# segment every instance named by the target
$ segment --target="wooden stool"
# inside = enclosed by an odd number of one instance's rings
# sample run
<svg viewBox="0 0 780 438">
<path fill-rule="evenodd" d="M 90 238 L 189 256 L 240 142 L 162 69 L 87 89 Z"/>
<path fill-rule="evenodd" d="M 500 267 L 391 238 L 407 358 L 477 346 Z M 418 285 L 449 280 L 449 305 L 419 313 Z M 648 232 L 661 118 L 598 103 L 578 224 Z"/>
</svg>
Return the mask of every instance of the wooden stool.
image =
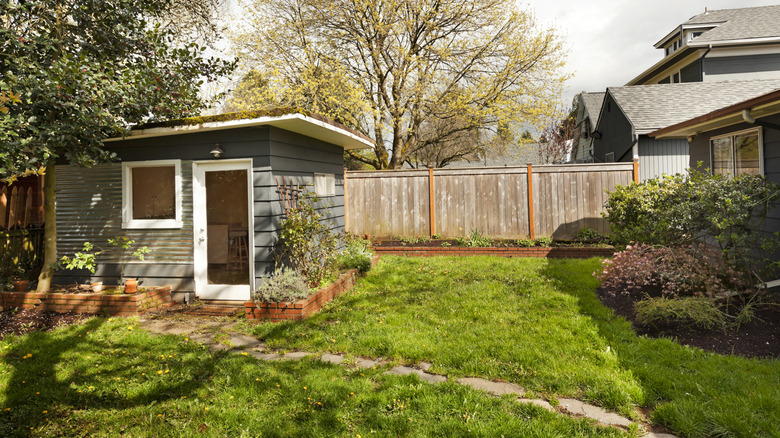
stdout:
<svg viewBox="0 0 780 438">
<path fill-rule="evenodd" d="M 229 244 L 228 251 L 228 269 L 243 269 L 246 263 L 248 267 L 248 230 L 239 226 L 230 225 L 228 228 L 228 240 Z"/>
</svg>

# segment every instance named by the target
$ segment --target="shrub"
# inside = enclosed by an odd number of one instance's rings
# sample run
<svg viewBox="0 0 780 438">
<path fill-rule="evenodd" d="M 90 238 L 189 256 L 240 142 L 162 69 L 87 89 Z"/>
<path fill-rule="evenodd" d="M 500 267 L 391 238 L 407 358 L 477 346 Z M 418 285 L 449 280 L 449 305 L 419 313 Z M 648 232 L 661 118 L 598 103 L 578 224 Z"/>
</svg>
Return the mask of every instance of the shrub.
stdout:
<svg viewBox="0 0 780 438">
<path fill-rule="evenodd" d="M 702 297 L 670 298 L 664 297 L 649 297 L 635 303 L 634 307 L 637 319 L 641 324 L 654 326 L 671 324 L 696 327 L 706 329 L 724 328 L 727 324 L 726 316 L 715 304 L 712 300 Z"/>
<path fill-rule="evenodd" d="M 712 296 L 725 291 L 745 288 L 749 285 L 742 282 L 743 278 L 739 273 L 727 265 L 718 251 L 704 244 L 696 244 L 676 247 L 656 246 L 639 244 L 627 246 L 625 250 L 615 254 L 612 259 L 607 259 L 602 262 L 602 271 L 594 274 L 608 287 L 625 294 L 645 290 L 649 287 L 657 286 L 664 295 L 679 296 Z"/>
<path fill-rule="evenodd" d="M 579 230 L 579 231 L 575 237 L 578 240 L 589 242 L 602 242 L 606 240 L 606 236 L 603 235 L 597 231 L 593 229 L 586 226 Z"/>
<path fill-rule="evenodd" d="M 468 235 L 464 237 L 460 237 L 456 238 L 456 242 L 458 246 L 475 247 L 489 247 L 493 245 L 494 239 L 488 236 L 482 235 L 481 231 L 477 229 L 473 229 Z"/>
<path fill-rule="evenodd" d="M 538 246 L 545 247 L 549 247 L 552 245 L 553 239 L 550 237 L 541 237 L 536 239 L 536 242 Z"/>
<path fill-rule="evenodd" d="M 337 235 L 330 228 L 330 224 L 315 207 L 321 200 L 316 194 L 304 191 L 299 196 L 297 208 L 289 210 L 286 217 L 281 223 L 280 241 L 278 247 L 277 266 L 286 260 L 292 268 L 302 274 L 310 287 L 315 288 L 319 286 L 326 275 L 333 270 L 336 263 L 336 248 L 338 241 Z"/>
<path fill-rule="evenodd" d="M 277 270 L 259 286 L 254 295 L 255 302 L 291 302 L 305 298 L 309 295 L 309 290 L 304 276 L 291 268 L 284 267 Z"/>
<path fill-rule="evenodd" d="M 535 246 L 536 242 L 534 240 L 528 239 L 520 239 L 515 242 L 518 247 L 531 247 Z"/>
<path fill-rule="evenodd" d="M 339 265 L 343 269 L 357 269 L 361 272 L 367 272 L 371 267 L 371 259 L 373 255 L 366 241 L 356 239 L 352 241 L 348 239 L 345 250 L 338 256 Z"/>
</svg>

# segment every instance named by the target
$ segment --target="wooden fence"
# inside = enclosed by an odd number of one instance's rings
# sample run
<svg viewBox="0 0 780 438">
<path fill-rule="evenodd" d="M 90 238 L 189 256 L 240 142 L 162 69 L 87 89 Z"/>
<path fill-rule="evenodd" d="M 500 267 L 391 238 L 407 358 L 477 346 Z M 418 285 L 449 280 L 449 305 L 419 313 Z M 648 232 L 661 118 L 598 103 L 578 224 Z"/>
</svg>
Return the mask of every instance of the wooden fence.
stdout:
<svg viewBox="0 0 780 438">
<path fill-rule="evenodd" d="M 0 184 L 0 263 L 11 264 L 29 269 L 35 269 L 39 267 L 43 258 L 44 232 L 43 228 L 44 220 L 42 181 L 43 177 L 34 176 L 20 179 L 10 186 Z M 0 272 L 4 271 L 1 266 Z"/>
<path fill-rule="evenodd" d="M 2 186 L 0 189 L 0 230 L 25 229 L 32 227 L 38 228 L 42 226 L 44 219 L 42 193 L 38 193 L 31 187 L 15 186 Z"/>
<path fill-rule="evenodd" d="M 585 225 L 602 233 L 609 233 L 608 225 L 601 216 L 608 193 L 618 185 L 626 185 L 636 181 L 638 176 L 638 162 L 630 163 L 617 163 L 486 168 L 451 168 L 420 170 L 376 171 L 350 171 L 345 173 L 346 219 L 348 231 L 361 235 L 368 234 L 377 237 L 439 235 L 443 237 L 463 236 L 475 229 L 488 236 L 503 238 L 572 237 Z"/>
</svg>

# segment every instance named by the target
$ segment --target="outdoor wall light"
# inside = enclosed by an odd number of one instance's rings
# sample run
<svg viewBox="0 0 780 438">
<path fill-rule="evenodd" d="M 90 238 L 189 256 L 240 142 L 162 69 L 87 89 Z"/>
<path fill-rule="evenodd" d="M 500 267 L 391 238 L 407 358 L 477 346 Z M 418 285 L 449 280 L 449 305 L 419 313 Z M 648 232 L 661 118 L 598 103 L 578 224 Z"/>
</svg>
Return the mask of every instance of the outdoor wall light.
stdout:
<svg viewBox="0 0 780 438">
<path fill-rule="evenodd" d="M 220 147 L 219 143 L 216 143 L 214 147 L 210 152 L 213 158 L 220 158 L 224 154 L 224 150 Z"/>
</svg>

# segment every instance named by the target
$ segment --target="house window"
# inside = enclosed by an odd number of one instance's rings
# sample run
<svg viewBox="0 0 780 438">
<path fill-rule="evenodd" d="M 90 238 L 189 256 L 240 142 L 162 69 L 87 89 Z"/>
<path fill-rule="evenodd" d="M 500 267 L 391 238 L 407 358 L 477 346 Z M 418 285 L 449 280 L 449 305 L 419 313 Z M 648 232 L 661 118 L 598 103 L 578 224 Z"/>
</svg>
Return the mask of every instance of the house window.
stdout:
<svg viewBox="0 0 780 438">
<path fill-rule="evenodd" d="M 122 192 L 123 196 L 122 215 L 122 227 L 128 229 L 161 228 L 182 228 L 181 173 L 181 165 L 180 160 L 156 160 L 158 161 L 126 162 L 122 164 Z"/>
<path fill-rule="evenodd" d="M 314 173 L 314 189 L 316 194 L 322 197 L 331 196 L 335 196 L 335 174 Z"/>
<path fill-rule="evenodd" d="M 762 174 L 763 148 L 761 134 L 759 129 L 754 129 L 747 131 L 743 131 L 722 136 L 711 139 L 712 169 L 713 173 L 717 174 L 742 175 L 740 174 L 758 175 Z"/>
</svg>

